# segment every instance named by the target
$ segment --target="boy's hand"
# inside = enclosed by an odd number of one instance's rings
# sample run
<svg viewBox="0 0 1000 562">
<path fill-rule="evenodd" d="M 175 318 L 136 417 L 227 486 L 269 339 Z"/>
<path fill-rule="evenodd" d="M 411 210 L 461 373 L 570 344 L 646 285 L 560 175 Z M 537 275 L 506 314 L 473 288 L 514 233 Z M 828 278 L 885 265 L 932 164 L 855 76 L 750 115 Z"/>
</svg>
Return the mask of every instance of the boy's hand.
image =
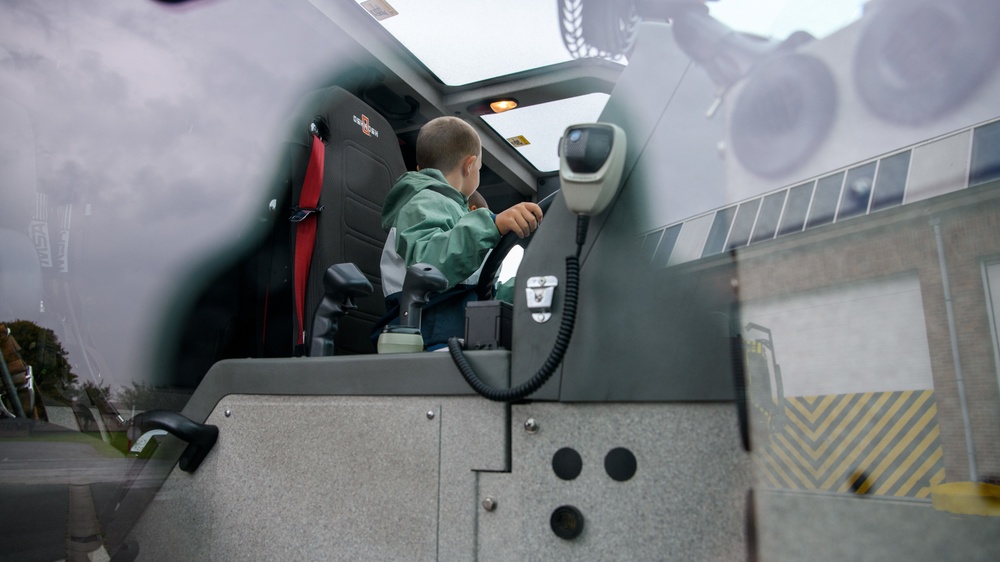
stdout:
<svg viewBox="0 0 1000 562">
<path fill-rule="evenodd" d="M 518 237 L 523 239 L 534 231 L 540 223 L 543 216 L 542 210 L 537 204 L 529 202 L 522 202 L 501 212 L 496 216 L 495 223 L 501 235 L 511 232 L 516 233 Z"/>
</svg>

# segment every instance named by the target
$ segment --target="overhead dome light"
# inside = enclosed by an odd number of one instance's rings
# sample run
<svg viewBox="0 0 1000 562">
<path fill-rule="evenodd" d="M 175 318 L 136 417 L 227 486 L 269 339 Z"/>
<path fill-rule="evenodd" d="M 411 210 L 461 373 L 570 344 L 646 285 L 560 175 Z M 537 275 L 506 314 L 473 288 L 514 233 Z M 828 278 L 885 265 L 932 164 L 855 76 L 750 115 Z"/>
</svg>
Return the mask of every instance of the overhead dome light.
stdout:
<svg viewBox="0 0 1000 562">
<path fill-rule="evenodd" d="M 507 99 L 495 99 L 491 101 L 484 100 L 469 106 L 467 109 L 470 114 L 481 116 L 500 113 L 516 108 L 519 102 L 511 98 Z"/>
<path fill-rule="evenodd" d="M 506 99 L 504 100 L 498 100 L 494 101 L 489 104 L 490 109 L 495 113 L 500 113 L 516 108 L 518 104 L 516 100 L 510 99 Z"/>
</svg>

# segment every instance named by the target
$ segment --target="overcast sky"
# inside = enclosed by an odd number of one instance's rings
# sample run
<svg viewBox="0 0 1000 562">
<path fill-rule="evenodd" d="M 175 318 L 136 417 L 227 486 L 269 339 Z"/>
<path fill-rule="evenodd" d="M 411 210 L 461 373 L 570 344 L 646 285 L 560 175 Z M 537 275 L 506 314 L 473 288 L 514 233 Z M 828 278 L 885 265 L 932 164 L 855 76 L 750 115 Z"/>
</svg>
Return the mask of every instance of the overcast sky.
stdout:
<svg viewBox="0 0 1000 562">
<path fill-rule="evenodd" d="M 46 0 L 0 3 L 0 108 L 5 120 L 0 147 L 19 147 L 17 155 L 34 154 L 37 174 L 26 174 L 23 166 L 12 166 L 13 148 L 0 155 L 0 187 L 4 201 L 18 206 L 22 220 L 0 226 L 23 231 L 35 212 L 35 191 L 48 195 L 49 235 L 53 246 L 66 219 L 67 204 L 73 204 L 69 225 L 70 287 L 81 295 L 77 324 L 94 338 L 104 376 L 114 385 L 141 379 L 149 357 L 143 352 L 152 322 L 172 294 L 181 273 L 213 250 L 230 244 L 261 210 L 261 189 L 271 179 L 290 110 L 301 94 L 330 75 L 342 53 L 334 26 L 306 3 L 274 3 L 267 0 L 209 1 L 175 10 L 156 2 L 135 0 L 92 3 Z M 68 317 L 67 311 L 50 301 L 48 312 Z M 60 324 L 59 317 L 42 316 L 42 324 Z M 12 115 L 20 115 L 17 126 L 9 126 Z M 52 325 L 65 340 L 73 337 Z"/>
</svg>

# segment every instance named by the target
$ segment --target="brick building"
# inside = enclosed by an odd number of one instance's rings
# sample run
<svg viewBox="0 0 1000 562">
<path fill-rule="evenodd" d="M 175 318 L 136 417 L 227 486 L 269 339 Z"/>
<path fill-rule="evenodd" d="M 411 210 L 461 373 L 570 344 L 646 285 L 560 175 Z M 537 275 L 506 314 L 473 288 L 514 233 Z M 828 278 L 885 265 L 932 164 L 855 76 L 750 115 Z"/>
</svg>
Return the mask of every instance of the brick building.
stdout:
<svg viewBox="0 0 1000 562">
<path fill-rule="evenodd" d="M 759 397 L 753 411 L 762 484 L 782 488 L 930 499 L 933 486 L 950 482 L 1000 480 L 1000 343 L 997 319 L 1000 307 L 1000 120 L 955 131 L 825 173 L 648 233 L 642 244 L 654 265 L 710 277 L 735 286 L 744 339 L 765 344 L 748 350 L 750 376 L 751 382 L 770 390 L 771 404 Z"/>
</svg>

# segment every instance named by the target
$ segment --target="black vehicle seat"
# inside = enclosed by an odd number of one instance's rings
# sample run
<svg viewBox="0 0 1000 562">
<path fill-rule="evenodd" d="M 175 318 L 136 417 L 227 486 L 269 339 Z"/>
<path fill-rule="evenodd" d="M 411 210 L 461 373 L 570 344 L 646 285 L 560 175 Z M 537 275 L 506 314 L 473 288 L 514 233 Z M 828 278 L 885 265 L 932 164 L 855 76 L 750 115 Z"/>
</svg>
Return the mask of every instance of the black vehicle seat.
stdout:
<svg viewBox="0 0 1000 562">
<path fill-rule="evenodd" d="M 287 145 L 286 167 L 282 172 L 285 184 L 281 189 L 287 200 L 279 201 L 269 258 L 261 261 L 267 280 L 266 315 L 262 315 L 264 340 L 262 348 L 264 356 L 285 356 L 305 353 L 297 347 L 300 325 L 295 305 L 293 272 L 299 223 L 289 221 L 299 204 L 315 132 L 324 143 L 324 171 L 317 212 L 303 219 L 316 221 L 316 235 L 306 284 L 302 321 L 307 349 L 316 309 L 323 297 L 323 275 L 332 264 L 354 263 L 374 286 L 373 295 L 356 299 L 357 308 L 342 319 L 335 342 L 337 354 L 374 353 L 369 335 L 375 323 L 385 312 L 381 286 L 379 260 L 386 236 L 380 221 L 383 202 L 394 181 L 406 171 L 398 141 L 389 122 L 368 105 L 339 86 L 308 93 L 300 103 Z"/>
<path fill-rule="evenodd" d="M 394 181 L 406 171 L 396 135 L 387 120 L 358 98 L 338 86 L 307 93 L 289 119 L 283 150 L 270 193 L 261 200 L 261 230 L 245 238 L 246 245 L 211 257 L 191 268 L 196 274 L 191 283 L 178 287 L 177 303 L 163 325 L 163 359 L 157 361 L 156 383 L 193 390 L 214 362 L 230 358 L 279 358 L 307 354 L 315 312 L 324 295 L 323 277 L 330 265 L 353 262 L 373 285 L 373 294 L 353 301 L 358 306 L 341 319 L 334 343 L 334 354 L 376 353 L 369 333 L 385 311 L 380 279 L 380 256 L 387 233 L 381 229 L 380 219 L 383 202 Z M 306 332 L 304 345 L 299 345 L 293 274 L 297 224 L 289 221 L 299 201 L 313 143 L 313 123 L 323 139 L 324 170 L 317 207 L 324 209 L 310 216 L 317 228 L 305 287 L 302 326 Z"/>
</svg>

